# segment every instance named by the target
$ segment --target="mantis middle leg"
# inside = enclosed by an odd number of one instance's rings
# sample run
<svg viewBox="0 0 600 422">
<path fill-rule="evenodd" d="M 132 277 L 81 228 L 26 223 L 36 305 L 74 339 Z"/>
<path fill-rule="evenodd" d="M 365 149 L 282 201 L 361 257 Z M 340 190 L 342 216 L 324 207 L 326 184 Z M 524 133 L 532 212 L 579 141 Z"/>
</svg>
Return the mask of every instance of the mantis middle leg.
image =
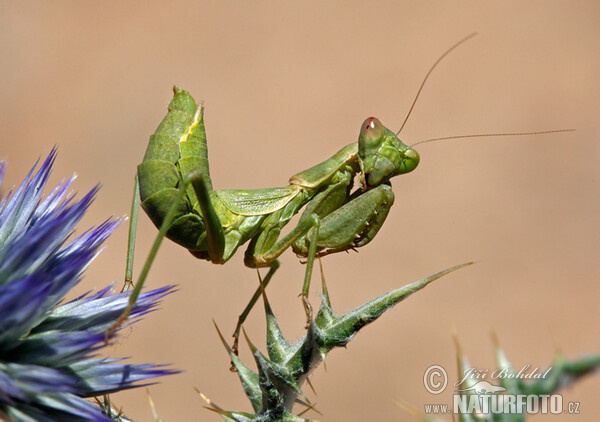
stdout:
<svg viewBox="0 0 600 422">
<path fill-rule="evenodd" d="M 374 237 L 383 224 L 394 201 L 394 196 L 390 186 L 383 185 L 365 192 L 358 192 L 348 198 L 347 193 L 348 183 L 340 183 L 331 186 L 314 197 L 305 210 L 297 226 L 278 242 L 272 241 L 270 246 L 263 240 L 275 238 L 274 233 L 278 235 L 281 228 L 274 221 L 268 222 L 265 230 L 251 242 L 246 252 L 246 265 L 255 267 L 257 261 L 270 263 L 271 268 L 264 280 L 263 286 L 267 285 L 279 265 L 276 259 L 283 251 L 291 246 L 298 255 L 307 257 L 307 266 L 301 295 L 308 322 L 311 318 L 311 309 L 308 299 L 310 284 L 315 257 L 363 246 Z M 241 327 L 248 314 L 260 296 L 261 288 L 259 287 L 244 311 L 240 316 L 234 334 L 234 346 L 236 346 Z M 261 248 L 268 251 L 260 253 Z M 273 220 L 278 216 L 272 216 Z"/>
</svg>

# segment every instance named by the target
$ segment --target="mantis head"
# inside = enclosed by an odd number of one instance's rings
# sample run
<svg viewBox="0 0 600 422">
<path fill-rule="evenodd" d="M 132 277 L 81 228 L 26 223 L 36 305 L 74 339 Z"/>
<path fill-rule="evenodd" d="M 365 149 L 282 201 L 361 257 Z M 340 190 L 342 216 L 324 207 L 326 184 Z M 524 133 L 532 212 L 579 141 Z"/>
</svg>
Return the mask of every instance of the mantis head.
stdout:
<svg viewBox="0 0 600 422">
<path fill-rule="evenodd" d="M 391 131 L 384 126 L 377 118 L 369 117 L 363 123 L 361 129 L 358 142 L 358 157 L 361 170 L 361 182 L 364 187 L 369 188 L 376 187 L 386 182 L 393 176 L 410 172 L 418 166 L 420 158 L 418 152 L 406 145 Z"/>
</svg>

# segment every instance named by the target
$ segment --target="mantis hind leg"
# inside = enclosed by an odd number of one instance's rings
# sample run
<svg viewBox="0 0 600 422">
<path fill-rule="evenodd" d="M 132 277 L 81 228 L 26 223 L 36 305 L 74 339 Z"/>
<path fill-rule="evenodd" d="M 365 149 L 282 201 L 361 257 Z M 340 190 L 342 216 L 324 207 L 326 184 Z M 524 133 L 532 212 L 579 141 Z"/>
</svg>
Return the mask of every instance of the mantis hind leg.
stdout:
<svg viewBox="0 0 600 422">
<path fill-rule="evenodd" d="M 208 248 L 208 255 L 212 263 L 222 263 L 225 249 L 225 236 L 221 221 L 212 204 L 209 193 L 211 189 L 210 184 L 210 179 L 205 176 L 198 170 L 191 170 L 187 176 L 187 181 L 192 184 L 201 210 L 205 226 L 207 244 Z"/>
<path fill-rule="evenodd" d="M 133 266 L 135 246 L 135 237 L 137 226 L 138 211 L 140 206 L 139 182 L 137 174 L 134 179 L 134 191 L 131 209 L 128 236 L 128 243 L 124 284 L 122 288 L 121 292 L 125 292 L 129 290 L 133 287 Z"/>
<path fill-rule="evenodd" d="M 107 342 L 129 317 L 132 310 L 135 305 L 155 257 L 162 242 L 165 237 L 168 230 L 176 215 L 178 207 L 178 203 L 182 201 L 185 195 L 187 182 L 185 182 L 179 189 L 176 197 L 169 209 L 157 235 L 137 281 L 129 297 L 128 303 L 117 320 L 105 331 L 105 341 Z M 130 238 L 128 249 L 126 276 L 125 284 L 122 291 L 127 291 L 128 277 L 131 278 L 131 273 L 133 261 L 133 253 L 134 241 Z M 134 198 L 132 207 L 136 206 L 136 216 L 137 212 L 136 197 L 140 198 L 134 192 Z M 135 230 L 135 226 L 132 221 L 130 224 L 130 233 Z M 136 176 L 136 185 L 139 180 Z M 129 280 L 129 284 L 134 284 Z"/>
</svg>

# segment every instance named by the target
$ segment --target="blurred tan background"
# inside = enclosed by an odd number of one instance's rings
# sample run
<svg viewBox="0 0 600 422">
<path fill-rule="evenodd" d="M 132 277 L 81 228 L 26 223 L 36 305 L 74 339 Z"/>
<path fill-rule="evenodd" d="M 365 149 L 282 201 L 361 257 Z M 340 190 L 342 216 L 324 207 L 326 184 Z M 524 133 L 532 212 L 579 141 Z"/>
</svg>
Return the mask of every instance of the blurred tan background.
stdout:
<svg viewBox="0 0 600 422">
<path fill-rule="evenodd" d="M 514 365 L 547 366 L 560 347 L 569 359 L 600 350 L 598 254 L 600 250 L 599 194 L 600 6 L 594 2 L 549 1 L 511 2 L 275 2 L 181 1 L 175 2 L 0 2 L 0 157 L 9 163 L 3 191 L 19 181 L 37 158 L 60 146 L 51 184 L 77 171 L 76 189 L 82 193 L 101 182 L 101 193 L 80 228 L 84 229 L 112 215 L 128 215 L 134 174 L 149 137 L 166 112 L 172 84 L 179 84 L 205 103 L 212 180 L 216 188 L 253 188 L 286 185 L 289 176 L 329 157 L 342 146 L 356 140 L 363 118 L 377 115 L 389 128 L 398 129 L 428 68 L 449 46 L 475 30 L 480 34 L 446 58 L 431 77 L 401 137 L 407 142 L 456 134 L 577 128 L 575 133 L 530 137 L 494 138 L 435 143 L 420 146 L 421 164 L 415 173 L 392 180 L 397 200 L 380 235 L 359 252 L 327 257 L 323 263 L 334 305 L 340 313 L 390 289 L 473 259 L 479 263 L 443 279 L 404 302 L 360 333 L 346 350 L 335 350 L 312 377 L 322 415 L 308 414 L 324 421 L 410 420 L 395 402 L 402 399 L 419 407 L 426 403 L 450 403 L 450 390 L 438 397 L 426 393 L 422 380 L 425 368 L 436 363 L 446 367 L 453 383 L 457 378 L 451 332 L 456 329 L 473 366 L 492 369 L 494 363 L 489 331 L 493 326 Z M 148 280 L 148 288 L 176 282 L 179 290 L 164 301 L 160 310 L 125 332 L 120 342 L 103 352 L 113 357 L 132 356 L 131 362 L 169 363 L 185 371 L 149 389 L 163 421 L 220 420 L 205 409 L 193 386 L 227 409 L 251 410 L 213 327 L 213 318 L 227 334 L 233 330 L 236 317 L 257 285 L 256 273 L 244 267 L 241 252 L 223 267 L 199 261 L 177 245 L 165 243 Z M 304 268 L 291 252 L 282 256 L 282 267 L 268 292 L 283 329 L 292 340 L 303 334 L 303 312 L 299 298 Z M 122 281 L 127 237 L 124 224 L 89 270 L 77 293 Z M 565 392 L 565 400 L 581 401 L 581 415 L 558 420 L 595 420 L 599 410 L 600 375 L 593 375 Z M 152 420 L 145 391 L 137 390 L 113 397 L 136 420 Z M 141 213 L 136 264 L 137 275 L 157 231 Z M 245 328 L 255 343 L 264 346 L 264 316 L 260 309 L 252 314 Z M 241 347 L 244 360 L 252 361 L 246 347 Z M 317 289 L 313 289 L 312 303 L 318 305 Z"/>
</svg>

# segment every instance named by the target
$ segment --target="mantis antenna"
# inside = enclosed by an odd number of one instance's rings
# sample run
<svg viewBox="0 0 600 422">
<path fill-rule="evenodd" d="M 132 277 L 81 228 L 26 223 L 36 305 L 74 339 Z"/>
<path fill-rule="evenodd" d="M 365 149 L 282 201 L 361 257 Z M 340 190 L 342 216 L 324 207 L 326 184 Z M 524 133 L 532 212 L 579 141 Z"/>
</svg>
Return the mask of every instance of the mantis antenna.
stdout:
<svg viewBox="0 0 600 422">
<path fill-rule="evenodd" d="M 556 133 L 570 132 L 574 132 L 576 129 L 561 129 L 557 130 L 538 131 L 530 132 L 523 132 L 501 133 L 474 134 L 449 136 L 445 137 L 433 138 L 416 142 L 408 147 L 411 148 L 420 144 L 443 140 L 460 139 L 480 137 L 489 137 L 512 136 L 521 136 L 536 135 Z"/>
<path fill-rule="evenodd" d="M 545 134 L 569 132 L 575 131 L 575 129 L 561 129 L 557 130 L 538 131 L 530 132 L 495 133 L 459 135 L 435 138 L 420 141 L 408 146 L 412 148 L 417 145 L 430 142 L 445 140 L 460 139 L 482 137 L 518 136 L 538 135 Z M 414 108 L 423 88 L 429 77 L 438 64 L 450 53 L 459 46 L 475 36 L 478 33 L 474 32 L 462 39 L 452 46 L 441 55 L 431 67 L 424 78 L 420 86 L 408 112 L 400 128 L 396 134 L 397 137 L 400 134 L 408 120 Z"/>
<path fill-rule="evenodd" d="M 431 67 L 422 82 L 419 88 L 411 106 L 409 110 L 401 127 L 396 134 L 397 137 L 403 129 L 409 118 L 423 88 L 430 75 L 439 63 L 451 52 L 459 46 L 476 35 L 478 34 L 475 32 L 466 37 L 459 41 L 442 54 Z"/>
</svg>

